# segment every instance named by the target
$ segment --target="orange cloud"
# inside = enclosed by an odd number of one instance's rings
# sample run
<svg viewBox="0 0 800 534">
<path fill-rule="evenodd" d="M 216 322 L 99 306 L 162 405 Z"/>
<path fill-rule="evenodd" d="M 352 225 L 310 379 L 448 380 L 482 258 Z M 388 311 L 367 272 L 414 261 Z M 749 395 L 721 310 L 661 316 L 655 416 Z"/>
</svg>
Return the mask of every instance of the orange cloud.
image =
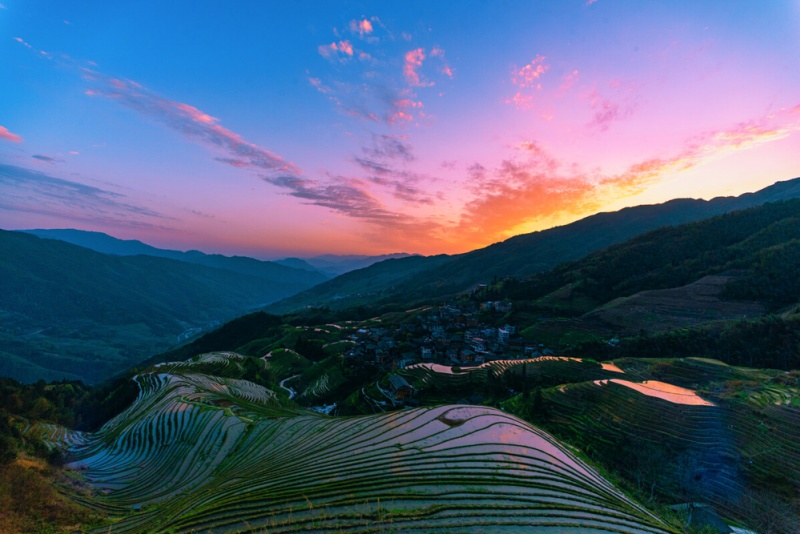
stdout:
<svg viewBox="0 0 800 534">
<path fill-rule="evenodd" d="M 745 150 L 761 144 L 778 140 L 800 130 L 800 119 L 794 107 L 756 120 L 739 123 L 729 128 L 705 132 L 686 141 L 685 148 L 668 157 L 654 157 L 634 163 L 621 173 L 610 175 L 582 170 L 576 165 L 558 161 L 535 142 L 524 142 L 515 146 L 516 153 L 491 172 L 480 165 L 473 166 L 469 183 L 475 197 L 465 205 L 459 223 L 453 230 L 458 239 L 470 243 L 479 244 L 502 239 L 523 231 L 531 231 L 531 224 L 545 227 L 563 223 L 577 216 L 584 216 L 597 211 L 610 199 L 621 199 L 639 194 L 650 185 L 669 174 L 687 170 L 735 151 Z"/>
<path fill-rule="evenodd" d="M 4 139 L 9 141 L 18 143 L 23 141 L 22 137 L 9 131 L 6 127 L 0 126 L 0 139 Z"/>
</svg>

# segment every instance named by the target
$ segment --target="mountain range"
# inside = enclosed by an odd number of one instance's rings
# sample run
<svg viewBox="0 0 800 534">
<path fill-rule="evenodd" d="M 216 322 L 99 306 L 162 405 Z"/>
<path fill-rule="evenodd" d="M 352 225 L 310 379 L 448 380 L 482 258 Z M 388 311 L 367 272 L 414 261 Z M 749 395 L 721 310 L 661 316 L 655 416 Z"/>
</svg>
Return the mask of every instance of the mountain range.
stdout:
<svg viewBox="0 0 800 534">
<path fill-rule="evenodd" d="M 800 197 L 800 179 L 779 182 L 759 191 L 735 197 L 721 197 L 710 200 L 678 199 L 661 204 L 631 207 L 615 212 L 596 214 L 568 225 L 513 237 L 500 243 L 459 255 L 426 257 L 378 264 L 352 272 L 270 305 L 267 310 L 274 313 L 285 313 L 313 306 L 340 309 L 367 304 L 396 303 L 412 304 L 416 301 L 434 297 L 444 297 L 472 289 L 479 284 L 508 276 L 523 277 L 550 269 L 561 263 L 581 258 L 590 253 L 661 227 L 683 224 L 767 203 Z"/>
<path fill-rule="evenodd" d="M 629 208 L 613 213 L 601 213 L 566 226 L 519 236 L 485 248 L 454 256 L 397 256 L 327 280 L 310 260 L 286 260 L 298 268 L 249 258 L 163 250 L 135 241 L 122 241 L 103 234 L 70 230 L 39 230 L 34 233 L 63 240 L 44 239 L 18 232 L 0 232 L 2 301 L 0 305 L 0 337 L 3 343 L 0 373 L 25 381 L 67 378 L 95 382 L 235 316 L 261 307 L 274 314 L 321 307 L 333 310 L 362 307 L 361 315 L 373 316 L 377 308 L 407 309 L 420 302 L 449 297 L 507 277 L 525 278 L 654 229 L 676 225 L 771 202 L 800 197 L 800 179 L 777 183 L 756 193 L 710 200 L 679 199 L 658 205 Z M 621 303 L 594 314 L 606 322 L 621 321 Z M 325 258 L 316 259 L 351 266 L 376 259 L 363 257 Z M 104 251 L 99 252 L 64 242 L 63 238 Z M 681 283 L 690 284 L 697 280 L 687 278 Z M 731 312 L 745 314 L 750 309 Z"/>
<path fill-rule="evenodd" d="M 243 274 L 268 277 L 278 277 L 289 280 L 293 277 L 321 281 L 327 278 L 332 278 L 349 271 L 363 268 L 383 260 L 406 257 L 408 253 L 398 253 L 372 256 L 364 255 L 337 255 L 329 254 L 304 258 L 287 258 L 270 261 L 265 261 L 243 256 L 226 256 L 219 254 L 207 254 L 197 250 L 181 251 L 153 247 L 138 240 L 123 240 L 104 233 L 72 229 L 33 229 L 21 231 L 43 238 L 60 240 L 106 254 L 121 256 L 145 255 L 168 258 L 189 263 L 230 270 Z M 288 270 L 282 267 L 321 274 L 324 278 L 312 277 Z"/>
</svg>

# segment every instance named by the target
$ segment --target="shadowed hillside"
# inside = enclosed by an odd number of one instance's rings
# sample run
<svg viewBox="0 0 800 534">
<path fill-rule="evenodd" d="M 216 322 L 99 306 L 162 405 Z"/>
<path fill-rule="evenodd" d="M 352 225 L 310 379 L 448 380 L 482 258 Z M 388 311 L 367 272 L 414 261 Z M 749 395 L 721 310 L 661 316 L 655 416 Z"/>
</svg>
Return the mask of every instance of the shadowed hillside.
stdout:
<svg viewBox="0 0 800 534">
<path fill-rule="evenodd" d="M 28 381 L 68 378 L 96 382 L 178 342 L 182 336 L 195 335 L 208 327 L 307 287 L 312 281 L 273 279 L 151 256 L 110 256 L 56 240 L 44 239 L 22 233 L 0 231 L 0 336 L 2 340 L 0 374 Z"/>
</svg>

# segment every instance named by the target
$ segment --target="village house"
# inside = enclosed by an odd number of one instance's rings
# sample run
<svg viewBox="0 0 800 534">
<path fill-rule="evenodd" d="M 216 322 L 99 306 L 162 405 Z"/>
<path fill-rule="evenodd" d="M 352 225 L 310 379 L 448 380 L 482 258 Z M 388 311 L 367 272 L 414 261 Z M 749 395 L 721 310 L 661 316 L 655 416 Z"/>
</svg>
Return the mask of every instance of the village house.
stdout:
<svg viewBox="0 0 800 534">
<path fill-rule="evenodd" d="M 399 375 L 391 375 L 389 378 L 391 392 L 394 396 L 396 400 L 402 400 L 412 395 L 414 390 L 414 388 L 409 384 L 405 378 Z"/>
</svg>

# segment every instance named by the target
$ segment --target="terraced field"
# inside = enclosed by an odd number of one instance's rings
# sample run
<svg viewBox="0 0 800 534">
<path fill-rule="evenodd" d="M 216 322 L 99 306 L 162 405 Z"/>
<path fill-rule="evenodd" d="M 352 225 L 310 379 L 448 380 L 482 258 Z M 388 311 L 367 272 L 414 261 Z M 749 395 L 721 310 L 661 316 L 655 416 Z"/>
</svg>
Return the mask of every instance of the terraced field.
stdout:
<svg viewBox="0 0 800 534">
<path fill-rule="evenodd" d="M 546 433 L 510 415 L 491 408 L 458 405 L 416 409 L 370 416 L 332 418 L 281 406 L 281 400 L 270 391 L 248 382 L 192 372 L 192 367 L 164 366 L 136 378 L 142 392 L 134 404 L 85 441 L 72 442 L 73 467 L 82 471 L 87 481 L 102 491 L 97 499 L 118 517 L 111 532 L 257 532 L 516 531 L 525 526 L 552 532 L 671 532 L 666 525 L 626 497 Z M 229 363 L 236 364 L 236 355 L 216 355 Z"/>
<path fill-rule="evenodd" d="M 542 356 L 535 358 L 516 360 L 500 360 L 488 362 L 478 366 L 457 368 L 433 363 L 421 363 L 412 365 L 400 371 L 411 384 L 424 393 L 426 404 L 448 403 L 464 397 L 475 391 L 479 391 L 494 382 L 499 382 L 512 375 L 520 377 L 524 371 L 528 381 L 539 384 L 560 384 L 618 377 L 622 371 L 614 366 L 563 356 Z"/>
<path fill-rule="evenodd" d="M 620 380 L 600 380 L 547 389 L 543 394 L 549 416 L 546 427 L 567 440 L 576 443 L 599 459 L 617 456 L 617 462 L 628 465 L 633 478 L 638 477 L 649 492 L 651 486 L 677 502 L 692 500 L 710 504 L 726 517 L 744 519 L 757 527 L 759 514 L 766 511 L 771 504 L 790 501 L 800 486 L 800 409 L 790 405 L 793 398 L 788 390 L 781 390 L 780 395 L 769 389 L 760 399 L 768 399 L 773 402 L 754 403 L 749 398 L 741 401 L 719 397 L 709 402 L 682 388 L 660 386 L 658 382 L 633 384 Z M 714 371 L 714 362 L 678 362 L 664 372 L 676 379 L 698 364 Z M 653 460 L 645 455 L 663 448 L 670 452 Z M 720 368 L 716 372 L 736 376 L 741 370 Z M 629 459 L 624 455 L 642 450 L 641 458 Z M 789 518 L 793 512 L 787 507 L 781 512 Z"/>
</svg>

